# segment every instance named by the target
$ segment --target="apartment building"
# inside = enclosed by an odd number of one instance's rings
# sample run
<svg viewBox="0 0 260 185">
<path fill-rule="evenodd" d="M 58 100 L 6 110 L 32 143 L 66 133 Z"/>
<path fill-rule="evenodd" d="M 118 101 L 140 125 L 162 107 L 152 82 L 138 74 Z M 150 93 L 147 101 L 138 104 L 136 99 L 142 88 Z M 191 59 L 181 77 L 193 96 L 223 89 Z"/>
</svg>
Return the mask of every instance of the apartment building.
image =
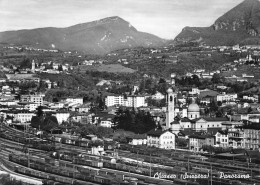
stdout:
<svg viewBox="0 0 260 185">
<path fill-rule="evenodd" d="M 109 107 L 117 105 L 123 106 L 125 101 L 124 98 L 124 96 L 122 95 L 110 95 L 105 98 L 105 103 L 107 107 Z"/>
<path fill-rule="evenodd" d="M 127 98 L 125 102 L 124 102 L 126 107 L 146 107 L 147 105 L 147 103 L 145 103 L 145 97 L 143 96 L 127 96 Z"/>
<path fill-rule="evenodd" d="M 43 97 L 46 96 L 41 94 L 39 95 L 22 95 L 21 98 L 21 102 L 30 102 L 35 103 L 39 106 L 43 105 Z"/>
<path fill-rule="evenodd" d="M 110 95 L 105 98 L 105 103 L 107 107 L 116 106 L 116 105 L 130 107 L 138 107 L 147 106 L 147 103 L 145 103 L 145 97 L 143 96 L 128 96 L 124 97 L 123 95 Z"/>
<path fill-rule="evenodd" d="M 31 122 L 32 117 L 36 115 L 35 114 L 31 112 L 27 111 L 17 111 L 13 113 L 14 119 L 14 120 L 19 122 L 22 123 L 26 123 Z"/>
<path fill-rule="evenodd" d="M 223 102 L 224 101 L 228 102 L 231 101 L 235 101 L 237 98 L 237 94 L 221 94 L 217 95 L 217 101 Z"/>
<path fill-rule="evenodd" d="M 251 149 L 256 150 L 254 149 L 259 149 L 260 141 L 260 130 L 254 129 L 244 129 L 244 138 L 245 142 L 244 140 L 245 149 Z"/>
</svg>

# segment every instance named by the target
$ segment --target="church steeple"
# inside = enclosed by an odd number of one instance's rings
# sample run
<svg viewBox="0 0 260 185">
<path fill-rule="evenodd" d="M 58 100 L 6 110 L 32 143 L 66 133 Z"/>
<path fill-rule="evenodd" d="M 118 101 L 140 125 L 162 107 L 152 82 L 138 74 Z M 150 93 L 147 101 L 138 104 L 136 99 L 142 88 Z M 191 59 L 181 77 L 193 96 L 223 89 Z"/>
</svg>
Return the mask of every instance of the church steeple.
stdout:
<svg viewBox="0 0 260 185">
<path fill-rule="evenodd" d="M 175 104 L 176 92 L 175 94 L 171 88 L 170 87 L 167 91 L 167 96 L 166 100 L 167 104 L 166 117 L 166 129 L 167 129 L 171 128 L 171 124 L 170 123 L 174 121 L 175 115 Z"/>
<path fill-rule="evenodd" d="M 32 60 L 32 70 L 31 68 L 32 73 L 35 73 L 35 62 L 36 61 Z"/>
</svg>

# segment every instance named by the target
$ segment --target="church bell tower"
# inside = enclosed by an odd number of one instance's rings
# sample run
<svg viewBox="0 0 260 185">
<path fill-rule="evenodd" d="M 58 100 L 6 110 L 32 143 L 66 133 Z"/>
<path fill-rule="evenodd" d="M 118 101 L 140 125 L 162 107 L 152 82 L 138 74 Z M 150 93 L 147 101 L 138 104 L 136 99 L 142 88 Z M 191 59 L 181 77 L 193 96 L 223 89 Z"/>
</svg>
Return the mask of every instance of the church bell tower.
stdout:
<svg viewBox="0 0 260 185">
<path fill-rule="evenodd" d="M 32 68 L 31 69 L 32 73 L 35 73 L 35 62 L 36 61 L 32 60 Z"/>
<path fill-rule="evenodd" d="M 174 121 L 175 115 L 175 101 L 176 95 L 170 87 L 167 91 L 167 96 L 166 100 L 167 104 L 166 117 L 166 129 L 167 129 L 171 128 L 171 124 L 170 123 Z"/>
</svg>

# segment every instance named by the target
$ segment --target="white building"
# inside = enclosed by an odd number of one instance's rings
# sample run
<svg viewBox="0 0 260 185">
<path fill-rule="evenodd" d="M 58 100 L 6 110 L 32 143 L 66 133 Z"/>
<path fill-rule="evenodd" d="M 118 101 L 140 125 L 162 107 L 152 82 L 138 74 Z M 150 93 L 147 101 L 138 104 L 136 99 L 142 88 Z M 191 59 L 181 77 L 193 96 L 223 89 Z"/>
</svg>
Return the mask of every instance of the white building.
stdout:
<svg viewBox="0 0 260 185">
<path fill-rule="evenodd" d="M 60 124 L 64 121 L 67 121 L 70 116 L 70 113 L 68 112 L 57 112 L 53 115 L 57 118 L 58 123 Z"/>
<path fill-rule="evenodd" d="M 38 108 L 38 104 L 37 103 L 33 103 L 29 102 L 30 103 L 26 103 L 25 108 L 26 109 L 28 109 L 30 111 L 34 111 Z"/>
<path fill-rule="evenodd" d="M 252 75 L 242 74 L 242 77 L 245 78 L 254 78 L 254 75 Z"/>
<path fill-rule="evenodd" d="M 163 131 L 160 129 L 153 129 L 147 133 L 147 145 L 159 148 L 168 149 L 175 149 L 175 134 L 174 134 L 168 130 Z"/>
<path fill-rule="evenodd" d="M 90 61 L 86 60 L 82 62 L 84 66 L 85 65 L 94 65 L 92 64 L 96 62 L 93 60 L 88 60 Z"/>
<path fill-rule="evenodd" d="M 228 141 L 229 143 L 228 133 L 226 133 L 222 131 L 218 131 L 215 135 L 216 146 L 221 147 L 228 147 L 229 145 Z"/>
<path fill-rule="evenodd" d="M 157 92 L 153 95 L 152 94 L 152 99 L 159 100 L 161 100 L 165 98 L 165 95 L 161 94 L 163 93 Z"/>
<path fill-rule="evenodd" d="M 67 97 L 66 102 L 68 102 L 76 104 L 83 104 L 83 98 L 68 98 Z"/>
<path fill-rule="evenodd" d="M 192 88 L 192 90 L 188 92 L 190 93 L 188 94 L 195 95 L 199 95 L 200 94 L 200 90 L 197 88 Z"/>
<path fill-rule="evenodd" d="M 249 95 L 244 95 L 243 98 L 245 100 L 250 100 L 254 102 L 258 102 L 259 97 L 257 96 L 259 95 L 247 96 Z"/>
<path fill-rule="evenodd" d="M 21 101 L 24 102 L 30 102 L 35 103 L 39 106 L 43 105 L 43 97 L 46 95 L 42 94 L 38 94 L 40 95 L 22 95 L 21 97 Z"/>
<path fill-rule="evenodd" d="M 17 105 L 18 101 L 12 100 L 1 100 L 0 103 L 0 105 L 4 105 L 8 106 Z"/>
<path fill-rule="evenodd" d="M 145 97 L 143 96 L 129 96 L 125 97 L 122 95 L 117 95 L 113 96 L 110 95 L 105 98 L 105 103 L 107 107 L 119 105 L 119 106 L 134 107 L 138 107 L 147 106 L 147 103 L 145 103 Z"/>
<path fill-rule="evenodd" d="M 112 121 L 112 119 L 110 118 L 104 118 L 100 120 L 99 126 L 106 127 L 107 127 L 111 128 L 113 124 Z"/>
<path fill-rule="evenodd" d="M 127 96 L 127 100 L 124 102 L 126 107 L 146 107 L 147 105 L 147 103 L 145 101 L 145 97 L 143 96 Z"/>
<path fill-rule="evenodd" d="M 127 137 L 128 143 L 132 145 L 146 145 L 147 143 L 147 136 L 144 134 L 138 134 L 131 136 Z"/>
<path fill-rule="evenodd" d="M 14 113 L 14 120 L 17 121 L 21 122 L 22 123 L 31 122 L 32 117 L 36 115 L 35 114 L 31 112 L 23 111 L 22 112 L 18 112 Z"/>
<path fill-rule="evenodd" d="M 122 95 L 110 95 L 105 98 L 105 103 L 107 107 L 118 105 L 119 105 L 123 106 L 124 104 L 124 96 Z"/>
<path fill-rule="evenodd" d="M 226 102 L 231 101 L 235 101 L 237 98 L 237 94 L 220 94 L 218 95 L 217 96 L 217 101 L 223 102 L 224 101 L 228 101 Z"/>
<path fill-rule="evenodd" d="M 50 106 L 50 108 L 55 109 L 60 109 L 65 107 L 65 104 L 60 102 L 56 102 L 58 103 L 52 103 L 48 106 Z"/>
</svg>

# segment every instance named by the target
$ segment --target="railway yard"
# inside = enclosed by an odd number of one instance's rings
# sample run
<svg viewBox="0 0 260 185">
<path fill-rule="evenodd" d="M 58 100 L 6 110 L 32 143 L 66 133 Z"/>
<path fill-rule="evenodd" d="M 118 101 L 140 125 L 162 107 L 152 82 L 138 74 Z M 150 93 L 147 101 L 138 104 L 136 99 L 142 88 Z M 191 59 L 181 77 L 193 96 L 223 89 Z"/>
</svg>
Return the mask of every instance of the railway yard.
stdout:
<svg viewBox="0 0 260 185">
<path fill-rule="evenodd" d="M 203 184 L 220 185 L 243 185 L 260 185 L 260 164 L 250 163 L 244 161 L 221 159 L 214 158 L 214 156 L 210 156 L 194 155 L 191 151 L 177 150 L 165 150 L 159 149 L 153 150 L 150 148 L 141 147 L 136 147 L 125 144 L 121 144 L 120 146 L 109 151 L 113 155 L 92 155 L 87 147 L 58 143 L 51 140 L 38 138 L 34 134 L 20 131 L 3 124 L 0 131 L 0 170 L 25 178 L 32 180 L 27 183 L 29 184 L 86 184 L 90 185 L 99 184 L 114 185 L 118 184 L 149 185 L 198 185 Z"/>
</svg>

